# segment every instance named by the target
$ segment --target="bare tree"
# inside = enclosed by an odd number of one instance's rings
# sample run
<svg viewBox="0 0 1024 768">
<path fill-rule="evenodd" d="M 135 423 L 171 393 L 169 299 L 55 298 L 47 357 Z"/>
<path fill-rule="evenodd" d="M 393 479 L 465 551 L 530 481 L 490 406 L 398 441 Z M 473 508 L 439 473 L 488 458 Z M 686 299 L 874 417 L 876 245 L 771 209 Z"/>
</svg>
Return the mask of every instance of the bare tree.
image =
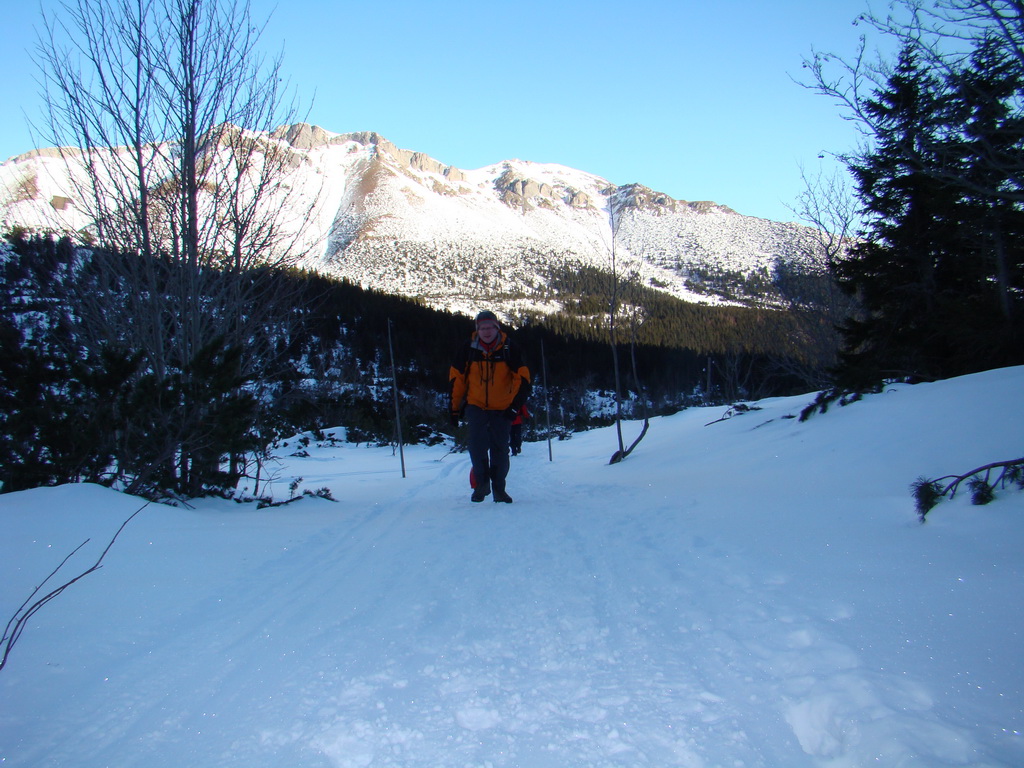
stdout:
<svg viewBox="0 0 1024 768">
<path fill-rule="evenodd" d="M 924 56 L 929 64 L 938 71 L 950 74 L 969 63 L 972 52 L 979 41 L 987 38 L 993 40 L 1015 62 L 1017 67 L 1024 71 L 1024 3 L 1017 0 L 895 0 L 885 15 L 870 12 L 861 15 L 858 19 L 885 35 L 897 40 L 901 47 L 910 44 Z"/>
<path fill-rule="evenodd" d="M 1019 0 L 894 0 L 884 15 L 870 12 L 859 15 L 856 22 L 873 30 L 900 49 L 912 49 L 931 71 L 943 78 L 947 88 L 976 103 L 990 102 L 991 112 L 998 113 L 1009 104 L 1018 119 L 1004 120 L 998 133 L 973 131 L 969 140 L 956 145 L 944 162 L 935 163 L 935 158 L 919 158 L 919 170 L 975 194 L 1011 202 L 1024 201 L 1024 158 L 1018 148 L 1024 134 L 1024 121 L 1020 120 L 1022 105 L 1019 93 L 1009 98 L 989 88 L 971 76 L 974 56 L 982 47 L 999 56 L 1003 65 L 1024 79 L 1024 4 Z M 882 55 L 869 55 L 867 35 L 862 35 L 857 52 L 847 59 L 830 52 L 813 51 L 802 64 L 810 79 L 802 85 L 833 99 L 843 110 L 845 118 L 858 125 L 867 143 L 885 129 L 866 107 L 876 90 L 883 90 L 893 68 Z M 965 171 L 969 167 L 990 169 L 991 173 L 979 174 Z M 868 149 L 861 147 L 845 160 L 863 156 Z M 907 147 L 908 160 L 914 160 L 914 147 Z M 963 127 L 952 123 L 947 130 L 957 132 Z M 964 151 L 972 162 L 964 164 Z"/>
<path fill-rule="evenodd" d="M 612 456 L 609 463 L 613 464 L 622 461 L 631 453 L 647 433 L 649 426 L 645 396 L 640 386 L 636 365 L 635 347 L 636 339 L 636 327 L 640 320 L 640 309 L 635 307 L 630 314 L 631 321 L 631 339 L 630 343 L 633 379 L 637 390 L 637 395 L 643 400 L 643 426 L 640 434 L 627 449 L 625 445 L 622 430 L 623 410 L 622 406 L 623 390 L 619 354 L 618 319 L 623 310 L 622 289 L 624 284 L 639 279 L 639 265 L 634 265 L 628 275 L 616 248 L 616 244 L 623 206 L 614 194 L 609 197 L 608 208 L 611 240 L 609 248 L 610 260 L 609 323 L 609 337 L 613 361 L 616 412 L 615 421 L 618 448 Z"/>
<path fill-rule="evenodd" d="M 253 381 L 266 367 L 270 327 L 287 321 L 274 271 L 301 259 L 319 198 L 319 189 L 303 189 L 292 172 L 297 160 L 287 136 L 273 129 L 296 121 L 296 106 L 286 98 L 281 55 L 269 60 L 257 50 L 265 26 L 253 22 L 247 0 L 67 0 L 56 15 L 44 17 L 44 33 L 37 47 L 46 107 L 42 139 L 61 149 L 90 240 L 119 256 L 101 261 L 122 302 L 112 307 L 82 299 L 83 324 L 105 329 L 101 337 L 144 352 L 147 370 L 162 384 L 175 375 L 184 380 L 184 391 L 199 391 L 189 380 L 197 360 L 215 345 L 247 349 L 237 366 L 237 382 Z M 194 462 L 217 462 L 214 435 L 204 431 L 206 403 L 194 402 L 191 414 L 169 414 L 164 446 L 154 453 L 160 460 L 176 462 L 182 489 L 197 490 L 190 478 Z"/>
<path fill-rule="evenodd" d="M 778 361 L 784 372 L 796 376 L 810 386 L 820 388 L 830 385 L 828 370 L 836 363 L 841 343 L 838 325 L 856 311 L 856 300 L 839 290 L 834 275 L 834 264 L 844 256 L 855 240 L 858 217 L 857 202 L 844 173 L 837 170 L 827 174 L 821 171 L 813 175 L 801 170 L 804 187 L 791 210 L 809 226 L 809 237 L 798 244 L 802 265 L 790 274 L 776 274 L 781 292 L 788 298 L 788 310 L 793 318 L 801 349 L 806 350 L 805 358 Z M 784 265 L 778 265 L 779 272 L 791 271 Z"/>
</svg>

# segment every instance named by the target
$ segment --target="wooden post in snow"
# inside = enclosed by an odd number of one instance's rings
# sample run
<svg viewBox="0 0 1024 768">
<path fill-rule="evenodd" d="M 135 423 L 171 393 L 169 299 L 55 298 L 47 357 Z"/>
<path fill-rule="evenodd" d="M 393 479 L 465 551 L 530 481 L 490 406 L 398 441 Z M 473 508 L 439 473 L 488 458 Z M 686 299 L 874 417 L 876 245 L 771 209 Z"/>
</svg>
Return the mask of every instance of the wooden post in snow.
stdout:
<svg viewBox="0 0 1024 768">
<path fill-rule="evenodd" d="M 541 339 L 541 348 L 542 376 L 544 391 L 546 421 L 547 423 L 547 439 L 549 458 L 549 462 L 553 461 L 552 450 L 551 425 L 551 419 L 547 372 L 546 365 L 546 358 L 543 339 Z"/>
<path fill-rule="evenodd" d="M 402 432 L 396 369 L 393 350 L 391 327 L 391 321 L 389 317 L 388 322 L 388 341 L 393 383 L 393 395 L 395 412 L 397 436 L 400 457 L 402 477 L 406 478 L 406 472 L 404 459 L 403 436 Z"/>
</svg>

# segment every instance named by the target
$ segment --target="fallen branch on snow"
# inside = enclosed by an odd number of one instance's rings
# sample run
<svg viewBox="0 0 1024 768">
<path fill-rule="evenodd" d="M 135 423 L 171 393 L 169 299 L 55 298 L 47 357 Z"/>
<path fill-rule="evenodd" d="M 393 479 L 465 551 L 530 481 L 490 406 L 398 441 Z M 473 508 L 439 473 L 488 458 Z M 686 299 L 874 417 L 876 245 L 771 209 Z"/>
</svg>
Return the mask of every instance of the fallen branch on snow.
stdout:
<svg viewBox="0 0 1024 768">
<path fill-rule="evenodd" d="M 87 539 L 64 558 L 58 566 L 37 586 L 9 620 L 0 641 L 2 652 L 0 656 L 0 672 L 6 666 L 13 648 L 22 635 L 29 619 L 70 586 L 101 567 L 102 562 L 120 534 L 132 519 L 152 502 L 147 502 L 123 522 L 95 563 L 85 571 L 32 602 L 49 581 L 61 570 L 70 559 L 91 540 Z"/>
<path fill-rule="evenodd" d="M 931 480 L 921 477 L 911 485 L 911 491 L 914 497 L 921 522 L 925 522 L 926 514 L 946 496 L 953 499 L 963 483 L 967 483 L 972 495 L 972 504 L 983 505 L 993 501 L 996 487 L 1005 487 L 1007 483 L 1014 483 L 1024 489 L 1024 457 L 1015 460 L 996 462 L 979 467 L 961 475 L 949 475 Z M 992 475 L 997 470 L 1001 470 L 994 481 Z"/>
</svg>

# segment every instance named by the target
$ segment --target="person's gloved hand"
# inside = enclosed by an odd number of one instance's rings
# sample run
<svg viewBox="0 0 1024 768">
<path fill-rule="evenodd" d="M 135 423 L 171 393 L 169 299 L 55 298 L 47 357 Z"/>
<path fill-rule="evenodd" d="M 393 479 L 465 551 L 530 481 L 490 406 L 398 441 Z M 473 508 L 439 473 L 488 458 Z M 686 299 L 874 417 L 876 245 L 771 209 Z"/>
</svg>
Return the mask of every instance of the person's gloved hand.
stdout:
<svg viewBox="0 0 1024 768">
<path fill-rule="evenodd" d="M 513 407 L 510 407 L 504 411 L 503 414 L 509 421 L 514 421 L 518 413 L 517 409 Z"/>
<path fill-rule="evenodd" d="M 461 413 L 458 411 L 450 411 L 450 422 L 453 427 L 458 428 L 460 424 L 461 418 Z"/>
</svg>

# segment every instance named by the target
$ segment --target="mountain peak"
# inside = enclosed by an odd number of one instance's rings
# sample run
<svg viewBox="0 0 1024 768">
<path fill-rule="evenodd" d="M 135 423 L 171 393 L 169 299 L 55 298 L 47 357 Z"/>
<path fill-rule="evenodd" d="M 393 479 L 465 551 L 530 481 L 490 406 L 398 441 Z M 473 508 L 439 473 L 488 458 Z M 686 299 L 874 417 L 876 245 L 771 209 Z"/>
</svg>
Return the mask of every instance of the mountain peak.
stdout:
<svg viewBox="0 0 1024 768">
<path fill-rule="evenodd" d="M 296 149 L 307 150 L 329 145 L 336 135 L 329 132 L 318 126 L 304 123 L 280 126 L 271 133 L 272 138 L 282 139 Z"/>
<path fill-rule="evenodd" d="M 703 275 L 770 273 L 778 262 L 801 262 L 814 242 L 812 229 L 745 216 L 715 202 L 685 202 L 637 183 L 618 186 L 594 174 L 557 164 L 507 160 L 475 170 L 459 169 L 421 152 L 400 148 L 376 132 L 333 133 L 317 125 L 301 123 L 277 127 L 266 138 L 286 143 L 297 158 L 286 170 L 289 195 L 280 202 L 297 222 L 314 211 L 303 248 L 308 254 L 302 265 L 379 290 L 412 296 L 438 308 L 468 312 L 483 302 L 512 314 L 525 310 L 554 311 L 562 301 L 547 288 L 554 273 L 585 268 L 609 269 L 612 238 L 610 212 L 616 213 L 615 256 L 647 284 L 689 301 L 714 302 L 699 285 Z M 69 175 L 84 172 L 73 154 L 60 159 L 56 150 L 40 149 L 0 165 L 0 211 L 5 224 L 62 232 L 91 228 Z"/>
</svg>

